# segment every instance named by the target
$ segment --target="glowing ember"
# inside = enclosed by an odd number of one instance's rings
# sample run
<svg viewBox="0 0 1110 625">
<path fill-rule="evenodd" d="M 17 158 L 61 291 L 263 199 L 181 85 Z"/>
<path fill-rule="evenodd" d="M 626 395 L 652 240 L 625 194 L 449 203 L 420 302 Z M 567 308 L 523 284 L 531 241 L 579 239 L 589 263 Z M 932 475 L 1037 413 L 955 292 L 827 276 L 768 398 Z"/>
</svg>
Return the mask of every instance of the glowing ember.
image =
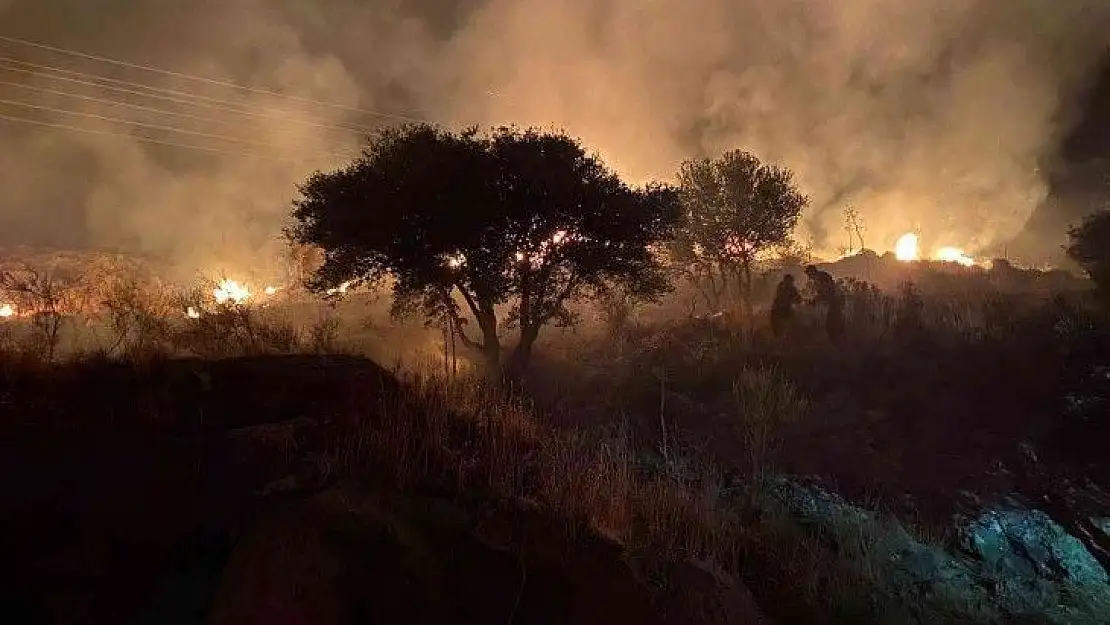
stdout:
<svg viewBox="0 0 1110 625">
<path fill-rule="evenodd" d="M 326 290 L 326 295 L 330 295 L 341 294 L 346 293 L 353 281 L 348 281 L 341 283 L 338 287 L 332 288 Z"/>
<path fill-rule="evenodd" d="M 185 314 L 186 318 L 193 319 L 197 319 L 200 317 L 200 313 L 194 306 L 190 306 L 186 308 Z"/>
<path fill-rule="evenodd" d="M 266 286 L 263 292 L 267 295 L 272 295 L 276 294 L 279 289 L 279 287 L 271 286 Z"/>
<path fill-rule="evenodd" d="M 250 296 L 249 290 L 244 286 L 233 280 L 228 280 L 224 279 L 213 291 L 213 294 L 217 303 L 223 304 L 228 303 L 240 304 L 247 300 Z"/>
<path fill-rule="evenodd" d="M 918 241 L 918 236 L 914 233 L 906 233 L 899 238 L 895 245 L 895 255 L 898 260 L 906 262 L 911 261 L 919 260 Z"/>
<path fill-rule="evenodd" d="M 0 307 L 0 318 L 9 318 L 15 316 L 15 311 L 14 307 L 10 304 L 2 304 Z"/>
<path fill-rule="evenodd" d="M 957 263 L 964 266 L 972 266 L 976 264 L 975 259 L 964 253 L 961 249 L 953 247 L 944 247 L 936 251 L 935 259 L 945 262 L 950 262 Z"/>
</svg>

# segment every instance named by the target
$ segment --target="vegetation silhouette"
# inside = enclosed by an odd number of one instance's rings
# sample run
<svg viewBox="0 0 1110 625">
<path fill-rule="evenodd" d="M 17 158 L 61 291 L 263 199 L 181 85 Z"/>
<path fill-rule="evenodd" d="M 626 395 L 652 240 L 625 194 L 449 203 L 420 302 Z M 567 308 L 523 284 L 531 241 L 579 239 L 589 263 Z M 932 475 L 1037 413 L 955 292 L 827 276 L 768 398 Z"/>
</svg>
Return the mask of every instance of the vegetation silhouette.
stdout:
<svg viewBox="0 0 1110 625">
<path fill-rule="evenodd" d="M 685 161 L 678 172 L 678 186 L 683 204 L 685 222 L 671 246 L 676 261 L 684 265 L 702 289 L 708 305 L 719 311 L 726 302 L 741 303 L 750 314 L 753 300 L 752 271 L 758 256 L 776 246 L 786 246 L 809 200 L 798 190 L 790 169 L 761 162 L 753 153 L 732 149 L 716 159 L 705 158 Z"/>
<path fill-rule="evenodd" d="M 413 125 L 384 130 L 371 139 L 362 157 L 342 170 L 315 174 L 301 187 L 288 237 L 299 243 L 319 246 L 326 254 L 322 265 L 308 282 L 311 289 L 321 293 L 347 283 L 373 283 L 392 277 L 395 313 L 422 312 L 429 320 L 450 320 L 463 344 L 481 353 L 491 375 L 502 372 L 502 326 L 516 327 L 519 334 L 508 365 L 511 372 L 524 369 L 543 326 L 574 322 L 567 304 L 589 293 L 600 293 L 618 285 L 634 297 L 653 298 L 669 289 L 663 264 L 650 249 L 668 237 L 681 217 L 675 190 L 661 184 L 632 189 L 573 138 L 561 133 L 503 127 L 482 134 L 475 127 L 455 134 L 430 125 Z M 473 337 L 466 329 L 473 318 L 479 333 Z"/>
<path fill-rule="evenodd" d="M 1110 302 L 1110 209 L 1104 209 L 1088 216 L 1079 224 L 1069 230 L 1070 242 L 1066 249 L 1068 256 L 1082 267 L 1107 302 Z"/>
<path fill-rule="evenodd" d="M 1100 524 L 1110 506 L 1110 464 L 1106 460 L 1110 310 L 1085 279 L 997 262 L 991 268 L 863 254 L 821 264 L 790 238 L 804 201 L 786 172 L 742 151 L 684 166 L 686 186 L 629 186 L 565 133 L 509 128 L 452 132 L 434 126 L 403 126 L 373 136 L 362 157 L 341 170 L 311 176 L 293 207 L 289 282 L 244 299 L 220 299 L 211 284 L 178 294 L 147 273 L 113 261 L 84 270 L 0 267 L 0 303 L 11 303 L 0 330 L 0 549 L 25 564 L 17 584 L 0 589 L 0 604 L 16 606 L 16 622 L 120 623 L 139 611 L 162 624 L 190 593 L 196 622 L 439 622 L 580 622 L 781 623 L 1098 622 L 1110 601 L 1110 534 Z M 1105 255 L 1100 215 L 1073 230 L 1072 254 L 1097 285 Z M 446 366 L 454 345 L 429 324 L 442 324 L 473 349 L 463 368 Z M 801 306 L 793 278 L 806 267 L 823 307 Z M 684 300 L 707 289 L 708 271 L 715 314 L 697 316 Z M 411 358 L 389 371 L 377 365 L 404 352 L 442 359 L 443 367 Z M 376 306 L 381 291 L 354 285 L 392 288 L 392 306 Z M 90 330 L 89 351 L 71 349 L 75 335 Z M 388 314 L 424 322 L 385 324 Z"/>
</svg>

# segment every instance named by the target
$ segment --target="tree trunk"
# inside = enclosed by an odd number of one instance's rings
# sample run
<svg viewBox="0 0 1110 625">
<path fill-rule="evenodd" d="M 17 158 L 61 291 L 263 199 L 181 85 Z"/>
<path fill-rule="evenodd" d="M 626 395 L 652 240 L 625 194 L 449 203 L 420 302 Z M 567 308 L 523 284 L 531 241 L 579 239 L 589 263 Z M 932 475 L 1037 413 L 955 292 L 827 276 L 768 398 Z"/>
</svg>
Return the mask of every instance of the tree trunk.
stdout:
<svg viewBox="0 0 1110 625">
<path fill-rule="evenodd" d="M 522 325 L 520 339 L 511 356 L 507 373 L 510 378 L 518 378 L 522 375 L 529 365 L 533 347 L 539 333 L 540 328 L 540 324 L 530 324 L 528 325 Z"/>
<path fill-rule="evenodd" d="M 741 299 L 745 315 L 749 318 L 753 315 L 753 296 L 751 262 L 746 260 L 742 265 L 740 274 L 741 286 Z"/>
<path fill-rule="evenodd" d="M 723 280 L 727 287 L 728 311 L 730 318 L 734 318 L 738 313 L 742 313 L 746 311 L 746 294 L 744 284 L 743 269 L 742 265 L 731 264 L 723 272 Z"/>
<path fill-rule="evenodd" d="M 482 334 L 482 344 L 481 349 L 487 374 L 491 379 L 501 376 L 501 347 L 498 336 L 496 315 L 491 311 L 482 311 L 478 316 L 478 321 Z"/>
</svg>

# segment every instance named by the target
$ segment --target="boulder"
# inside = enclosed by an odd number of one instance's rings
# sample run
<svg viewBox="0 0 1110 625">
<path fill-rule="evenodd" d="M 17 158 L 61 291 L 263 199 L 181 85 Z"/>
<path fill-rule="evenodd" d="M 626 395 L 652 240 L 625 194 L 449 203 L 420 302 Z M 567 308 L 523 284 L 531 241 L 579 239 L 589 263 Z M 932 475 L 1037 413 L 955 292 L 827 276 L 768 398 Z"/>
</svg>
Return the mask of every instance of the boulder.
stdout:
<svg viewBox="0 0 1110 625">
<path fill-rule="evenodd" d="M 1006 507 L 989 509 L 958 526 L 955 545 L 930 544 L 910 534 L 895 521 L 862 509 L 821 488 L 785 478 L 775 478 L 770 493 L 795 518 L 839 546 L 846 557 L 858 559 L 857 566 L 868 573 L 878 593 L 899 598 L 921 620 L 952 619 L 975 622 L 1110 623 L 1110 581 L 1104 568 L 1079 539 L 1071 535 L 1044 511 L 1023 507 L 1012 500 Z"/>
<path fill-rule="evenodd" d="M 1014 506 L 1009 508 L 988 510 L 960 530 L 960 545 L 979 563 L 982 575 L 990 583 L 997 602 L 1008 612 L 1018 614 L 1053 612 L 1059 607 L 1068 613 L 1066 604 L 1075 596 L 1080 595 L 1103 601 L 1110 607 L 1110 588 L 1106 572 L 1078 538 L 1070 535 L 1043 511 Z M 1072 606 L 1078 610 L 1084 606 Z"/>
</svg>

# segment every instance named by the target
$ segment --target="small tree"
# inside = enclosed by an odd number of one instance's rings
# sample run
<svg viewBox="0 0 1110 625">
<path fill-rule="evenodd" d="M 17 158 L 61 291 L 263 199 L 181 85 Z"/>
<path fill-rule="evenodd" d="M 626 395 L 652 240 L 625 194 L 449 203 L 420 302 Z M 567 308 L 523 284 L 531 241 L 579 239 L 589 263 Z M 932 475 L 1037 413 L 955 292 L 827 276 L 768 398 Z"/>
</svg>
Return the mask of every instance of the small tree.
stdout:
<svg viewBox="0 0 1110 625">
<path fill-rule="evenodd" d="M 50 272 L 41 273 L 31 266 L 26 266 L 20 271 L 0 271 L 0 292 L 17 301 L 18 311 L 30 313 L 34 342 L 33 349 L 36 355 L 52 361 L 55 357 L 61 340 L 61 332 L 67 313 L 72 312 L 71 302 L 75 290 L 72 283 L 60 280 Z"/>
<path fill-rule="evenodd" d="M 864 235 L 865 227 L 861 216 L 858 209 L 853 204 L 847 204 L 843 211 L 845 222 L 845 230 L 848 236 L 848 244 L 846 253 L 851 253 L 856 250 L 862 251 L 865 247 Z M 859 247 L 854 247 L 857 240 Z"/>
<path fill-rule="evenodd" d="M 556 133 L 500 128 L 481 135 L 476 128 L 453 134 L 431 125 L 412 125 L 380 131 L 370 142 L 361 158 L 340 171 L 315 174 L 299 188 L 302 196 L 294 204 L 294 224 L 286 233 L 296 243 L 319 246 L 325 258 L 306 286 L 320 293 L 344 283 L 361 284 L 392 276 L 395 315 L 418 311 L 433 323 L 450 320 L 462 344 L 481 352 L 490 371 L 501 372 L 501 327 L 510 325 L 520 330 L 511 362 L 516 371 L 525 366 L 543 325 L 573 321 L 567 306 L 574 298 L 615 283 L 644 299 L 656 296 L 669 288 L 662 265 L 650 248 L 667 236 L 681 215 L 675 191 L 659 185 L 631 189 L 572 138 Z M 478 336 L 467 331 L 468 318 L 477 323 Z"/>
<path fill-rule="evenodd" d="M 1105 209 L 1088 216 L 1078 225 L 1069 230 L 1070 243 L 1066 248 L 1067 255 L 1082 268 L 1094 283 L 1104 299 L 1110 300 L 1110 209 Z"/>
<path fill-rule="evenodd" d="M 799 192 L 788 169 L 761 163 L 757 157 L 745 151 L 728 151 L 717 160 L 705 158 L 684 162 L 678 174 L 680 195 L 685 210 L 686 226 L 676 239 L 674 249 L 675 259 L 690 269 L 695 282 L 699 283 L 711 306 L 719 307 L 731 289 L 750 312 L 752 289 L 752 268 L 758 254 L 773 247 L 786 245 L 809 199 Z"/>
</svg>

